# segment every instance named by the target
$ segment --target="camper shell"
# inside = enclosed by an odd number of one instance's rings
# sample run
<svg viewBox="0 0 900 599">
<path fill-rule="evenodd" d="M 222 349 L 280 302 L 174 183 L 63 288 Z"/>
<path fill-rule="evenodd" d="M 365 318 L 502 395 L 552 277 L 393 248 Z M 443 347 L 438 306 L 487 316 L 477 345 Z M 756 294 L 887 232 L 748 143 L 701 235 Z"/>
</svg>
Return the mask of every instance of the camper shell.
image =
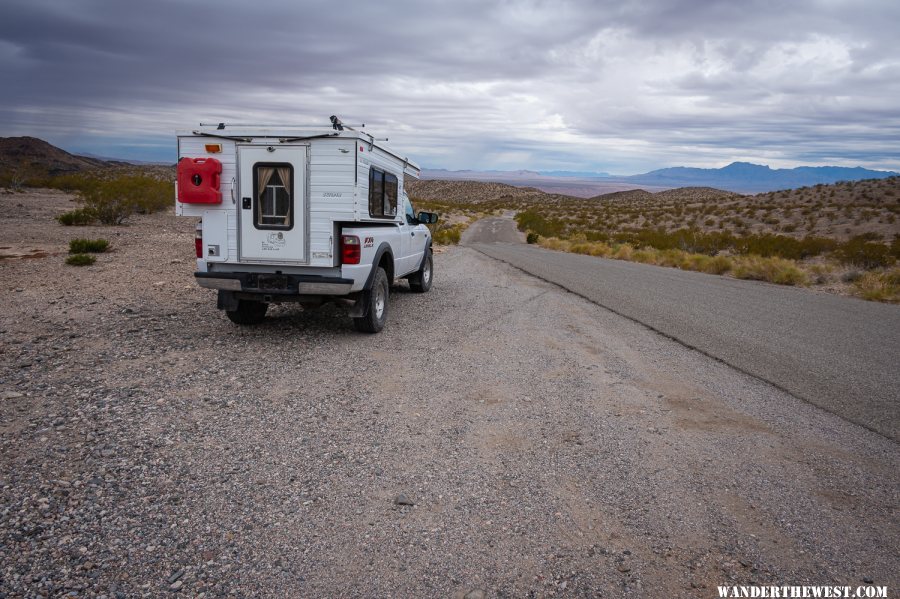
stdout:
<svg viewBox="0 0 900 599">
<path fill-rule="evenodd" d="M 195 276 L 200 286 L 218 290 L 218 304 L 234 322 L 248 325 L 261 320 L 269 303 L 299 302 L 311 307 L 331 300 L 347 307 L 359 329 L 381 329 L 386 317 L 388 289 L 395 280 L 407 277 L 413 290 L 428 291 L 432 278 L 431 233 L 425 225 L 436 222 L 437 214 L 415 213 L 405 190 L 405 178 L 418 178 L 420 170 L 416 164 L 360 128 L 347 126 L 333 116 L 331 126 L 207 125 L 177 134 L 178 158 L 176 192 L 176 215 L 199 218 L 196 243 L 197 269 Z"/>
</svg>

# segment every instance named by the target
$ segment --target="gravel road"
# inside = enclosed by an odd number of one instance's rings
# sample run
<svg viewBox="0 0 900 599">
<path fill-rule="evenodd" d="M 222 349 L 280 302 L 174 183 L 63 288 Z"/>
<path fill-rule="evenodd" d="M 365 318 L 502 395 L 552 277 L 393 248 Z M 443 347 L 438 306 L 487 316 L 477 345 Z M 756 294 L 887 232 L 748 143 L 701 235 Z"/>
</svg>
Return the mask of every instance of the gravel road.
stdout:
<svg viewBox="0 0 900 599">
<path fill-rule="evenodd" d="M 466 231 L 464 242 L 484 253 L 565 288 L 776 385 L 801 398 L 898 441 L 900 435 L 900 307 L 805 290 L 654 266 L 553 251 L 517 243 L 514 221 L 506 218 L 489 218 L 476 223 Z"/>
<path fill-rule="evenodd" d="M 0 195 L 0 233 L 6 247 L 41 249 L 41 258 L 0 260 L 0 596 L 60 595 L 122 597 L 376 596 L 381 597 L 714 597 L 717 584 L 878 584 L 898 588 L 900 452 L 894 442 L 802 401 L 578 297 L 468 248 L 452 248 L 435 255 L 435 287 L 423 296 L 394 287 L 389 325 L 379 336 L 358 335 L 339 311 L 278 307 L 259 328 L 237 328 L 215 310 L 215 297 L 192 282 L 192 222 L 165 215 L 141 217 L 125 228 L 61 228 L 51 218 L 71 205 L 63 194 Z M 107 237 L 113 246 L 92 268 L 63 267 L 65 242 L 74 236 Z"/>
</svg>

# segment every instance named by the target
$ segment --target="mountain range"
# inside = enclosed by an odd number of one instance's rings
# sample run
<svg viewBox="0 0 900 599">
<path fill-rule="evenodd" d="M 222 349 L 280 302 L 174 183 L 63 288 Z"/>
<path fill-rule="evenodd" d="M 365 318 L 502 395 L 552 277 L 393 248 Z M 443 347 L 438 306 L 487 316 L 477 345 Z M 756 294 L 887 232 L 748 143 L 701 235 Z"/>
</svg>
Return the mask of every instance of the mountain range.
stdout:
<svg viewBox="0 0 900 599">
<path fill-rule="evenodd" d="M 653 191 L 682 187 L 711 187 L 739 193 L 757 193 L 822 184 L 869 179 L 877 179 L 900 176 L 898 172 L 832 166 L 816 167 L 799 167 L 791 169 L 773 169 L 767 166 L 743 162 L 734 162 L 722 168 L 675 167 L 660 169 L 632 176 L 619 176 L 602 173 L 562 171 L 474 171 L 423 170 L 423 179 L 475 180 L 532 186 L 547 192 L 558 192 L 589 197 L 602 193 L 640 188 Z"/>
<path fill-rule="evenodd" d="M 832 166 L 816 167 L 800 167 L 789 169 L 772 169 L 768 166 L 742 162 L 734 162 L 722 168 L 712 169 L 681 167 L 666 168 L 624 178 L 638 185 L 649 185 L 671 187 L 700 186 L 714 187 L 741 193 L 755 193 L 823 184 L 830 184 L 842 181 L 853 181 L 867 179 L 881 179 L 900 175 L 898 172 L 871 170 L 860 167 L 853 168 Z"/>
<path fill-rule="evenodd" d="M 455 171 L 440 169 L 422 169 L 422 179 L 485 181 L 533 187 L 546 192 L 591 197 L 601 194 L 641 188 L 651 192 L 680 187 L 711 187 L 739 193 L 756 193 L 839 182 L 900 176 L 898 172 L 832 166 L 777 169 L 746 162 L 734 162 L 722 168 L 671 167 L 631 176 L 619 176 L 587 171 L 541 171 L 521 170 L 509 171 L 489 170 L 485 171 L 469 170 Z M 37 168 L 52 175 L 100 168 L 128 166 L 136 162 L 93 156 L 74 155 L 35 137 L 0 137 L 0 169 Z"/>
</svg>

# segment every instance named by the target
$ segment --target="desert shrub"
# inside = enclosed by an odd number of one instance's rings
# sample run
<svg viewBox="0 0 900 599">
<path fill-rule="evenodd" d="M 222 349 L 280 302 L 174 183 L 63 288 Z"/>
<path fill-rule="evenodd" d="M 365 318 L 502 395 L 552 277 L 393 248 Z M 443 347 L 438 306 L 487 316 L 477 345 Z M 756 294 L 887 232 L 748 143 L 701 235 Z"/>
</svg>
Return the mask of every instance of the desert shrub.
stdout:
<svg viewBox="0 0 900 599">
<path fill-rule="evenodd" d="M 680 268 L 684 261 L 684 252 L 676 249 L 667 249 L 659 252 L 657 256 L 657 264 L 661 266 L 674 267 Z"/>
<path fill-rule="evenodd" d="M 89 254 L 72 254 L 66 258 L 65 263 L 69 265 L 76 266 L 85 266 L 95 264 L 96 258 Z"/>
<path fill-rule="evenodd" d="M 730 258 L 726 256 L 708 256 L 700 254 L 698 260 L 693 262 L 691 270 L 695 270 L 701 272 L 720 275 L 732 270 L 732 262 Z"/>
<path fill-rule="evenodd" d="M 806 274 L 799 269 L 793 261 L 776 257 L 763 257 L 754 255 L 734 257 L 732 273 L 735 277 L 741 279 L 760 280 L 783 285 L 802 285 L 806 283 Z"/>
<path fill-rule="evenodd" d="M 813 282 L 816 284 L 823 284 L 827 283 L 832 279 L 832 275 L 834 268 L 832 264 L 828 263 L 818 263 L 807 266 L 810 272 L 813 276 Z"/>
<path fill-rule="evenodd" d="M 569 251 L 571 247 L 571 243 L 567 240 L 563 240 L 555 237 L 541 237 L 538 243 L 540 246 L 548 249 L 559 251 Z"/>
<path fill-rule="evenodd" d="M 104 239 L 88 239 L 78 238 L 70 241 L 69 246 L 69 254 L 96 253 L 100 253 L 105 252 L 108 248 L 109 242 Z"/>
<path fill-rule="evenodd" d="M 892 254 L 892 249 L 885 244 L 869 241 L 864 234 L 853 238 L 841 245 L 835 252 L 836 257 L 842 262 L 869 270 L 891 265 L 896 259 Z"/>
<path fill-rule="evenodd" d="M 867 300 L 887 302 L 900 302 L 900 269 L 895 268 L 890 270 L 882 272 L 868 272 L 859 277 L 854 283 L 854 293 Z"/>
<path fill-rule="evenodd" d="M 868 231 L 858 235 L 854 237 L 854 240 L 865 241 L 879 241 L 882 239 L 882 235 L 876 232 L 872 231 Z"/>
<path fill-rule="evenodd" d="M 799 239 L 783 235 L 763 234 L 749 235 L 736 240 L 732 249 L 738 254 L 749 255 L 755 255 L 765 257 L 777 257 L 794 260 L 802 259 L 819 255 L 835 248 L 837 244 L 834 240 L 818 237 L 809 236 Z"/>
<path fill-rule="evenodd" d="M 656 264 L 656 262 L 658 251 L 652 248 L 646 248 L 633 251 L 630 258 L 631 261 L 648 264 Z"/>
<path fill-rule="evenodd" d="M 528 232 L 526 238 L 527 243 L 530 244 L 536 244 L 538 241 L 540 237 L 537 233 L 532 232 Z"/>
<path fill-rule="evenodd" d="M 34 184 L 37 178 L 46 176 L 46 172 L 42 170 L 34 165 L 26 164 L 22 164 L 3 170 L 0 174 L 0 184 L 5 187 L 17 192 L 22 191 L 23 187 L 35 186 Z"/>
<path fill-rule="evenodd" d="M 433 232 L 433 243 L 440 245 L 455 245 L 459 243 L 463 227 L 459 225 L 443 225 Z"/>
<path fill-rule="evenodd" d="M 583 241 L 570 244 L 568 251 L 575 253 L 599 257 L 605 257 L 610 255 L 611 249 L 606 243 L 593 241 Z"/>
<path fill-rule="evenodd" d="M 520 231 L 532 231 L 543 237 L 560 237 L 565 231 L 566 227 L 564 221 L 557 219 L 547 219 L 533 209 L 529 209 L 518 213 L 515 218 L 517 222 Z"/>
<path fill-rule="evenodd" d="M 619 260 L 631 260 L 634 249 L 631 245 L 626 243 L 613 248 L 612 258 Z"/>
<path fill-rule="evenodd" d="M 58 222 L 65 226 L 83 226 L 91 224 L 94 220 L 94 216 L 92 211 L 86 208 L 79 208 L 63 213 L 57 217 Z"/>
<path fill-rule="evenodd" d="M 863 273 L 859 271 L 855 270 L 851 270 L 844 273 L 841 277 L 841 281 L 847 283 L 853 283 L 860 279 Z"/>
<path fill-rule="evenodd" d="M 127 175 L 108 180 L 93 178 L 76 182 L 81 199 L 97 220 L 106 225 L 118 225 L 134 213 L 148 214 L 169 207 L 172 203 L 173 191 L 171 183 L 158 180 L 152 177 L 136 175 Z"/>
</svg>

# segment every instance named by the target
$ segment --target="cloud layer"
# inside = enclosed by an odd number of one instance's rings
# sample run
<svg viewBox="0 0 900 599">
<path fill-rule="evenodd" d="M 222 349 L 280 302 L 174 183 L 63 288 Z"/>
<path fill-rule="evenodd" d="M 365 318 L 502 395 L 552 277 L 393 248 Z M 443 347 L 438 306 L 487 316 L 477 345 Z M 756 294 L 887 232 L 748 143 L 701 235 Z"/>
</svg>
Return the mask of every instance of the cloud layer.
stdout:
<svg viewBox="0 0 900 599">
<path fill-rule="evenodd" d="M 208 121 L 319 123 L 336 113 L 391 138 L 391 144 L 429 167 L 594 170 L 631 173 L 669 165 L 720 166 L 737 159 L 783 166 L 835 164 L 900 170 L 900 43 L 894 27 L 900 20 L 900 4 L 890 2 L 796 1 L 585 1 L 323 2 L 152 1 L 133 3 L 110 0 L 6 0 L 0 37 L 0 135 L 36 135 L 69 148 L 137 158 L 174 159 L 173 131 Z"/>
</svg>

